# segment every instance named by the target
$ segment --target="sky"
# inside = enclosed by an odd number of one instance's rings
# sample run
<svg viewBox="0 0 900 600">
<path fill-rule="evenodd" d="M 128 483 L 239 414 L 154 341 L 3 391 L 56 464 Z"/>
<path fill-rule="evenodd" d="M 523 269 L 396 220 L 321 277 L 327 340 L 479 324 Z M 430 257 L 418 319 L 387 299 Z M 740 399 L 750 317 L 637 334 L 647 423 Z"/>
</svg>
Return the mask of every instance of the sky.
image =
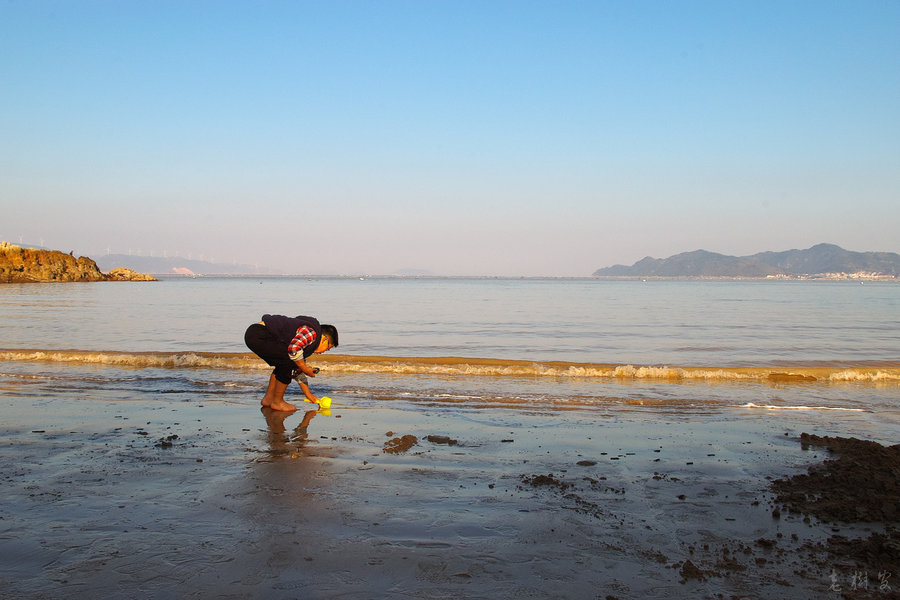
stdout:
<svg viewBox="0 0 900 600">
<path fill-rule="evenodd" d="M 736 256 L 834 243 L 850 250 L 900 252 L 900 2 L 894 0 L 614 1 L 442 0 L 318 1 L 155 0 L 151 2 L 0 0 L 0 238 L 95 257 L 108 253 L 178 256 L 249 264 L 293 274 L 390 274 L 415 271 L 438 275 L 588 276 L 598 268 L 700 249 Z"/>
</svg>

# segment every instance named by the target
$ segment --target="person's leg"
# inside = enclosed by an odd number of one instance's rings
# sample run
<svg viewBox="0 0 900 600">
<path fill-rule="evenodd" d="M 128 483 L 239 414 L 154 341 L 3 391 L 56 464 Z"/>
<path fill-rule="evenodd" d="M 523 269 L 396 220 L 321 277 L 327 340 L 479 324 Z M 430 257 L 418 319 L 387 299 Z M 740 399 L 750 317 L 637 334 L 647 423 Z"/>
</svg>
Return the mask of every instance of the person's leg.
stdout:
<svg viewBox="0 0 900 600">
<path fill-rule="evenodd" d="M 261 404 L 266 407 L 270 406 L 275 397 L 274 393 L 276 381 L 273 371 L 270 376 L 268 387 L 262 400 Z"/>
<path fill-rule="evenodd" d="M 245 334 L 245 342 L 250 350 L 276 369 L 271 374 L 266 392 L 261 402 L 263 406 L 282 411 L 293 411 L 297 408 L 284 400 L 284 394 L 291 380 L 291 374 L 294 366 L 288 357 L 286 348 L 282 348 L 280 344 L 263 325 L 255 324 L 250 326 Z"/>
<path fill-rule="evenodd" d="M 261 402 L 263 406 L 280 411 L 292 411 L 296 410 L 296 406 L 285 401 L 284 395 L 289 383 L 283 383 L 277 380 L 274 371 L 270 377 L 270 381 L 265 395 Z"/>
</svg>

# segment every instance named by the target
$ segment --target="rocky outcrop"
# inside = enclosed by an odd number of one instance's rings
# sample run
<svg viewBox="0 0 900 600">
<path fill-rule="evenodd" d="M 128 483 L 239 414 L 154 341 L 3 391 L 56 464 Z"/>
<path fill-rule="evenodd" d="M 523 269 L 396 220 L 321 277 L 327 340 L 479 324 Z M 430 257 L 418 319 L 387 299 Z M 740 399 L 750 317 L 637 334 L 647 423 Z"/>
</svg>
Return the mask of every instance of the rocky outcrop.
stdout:
<svg viewBox="0 0 900 600">
<path fill-rule="evenodd" d="M 124 267 L 118 267 L 110 270 L 107 274 L 108 281 L 157 281 L 157 279 L 151 275 L 137 272 L 131 269 Z"/>
<path fill-rule="evenodd" d="M 0 283 L 61 282 L 130 281 L 155 281 L 154 277 L 125 269 L 112 269 L 108 275 L 101 272 L 94 260 L 86 257 L 78 257 L 58 251 L 25 248 L 5 242 L 0 242 Z"/>
</svg>

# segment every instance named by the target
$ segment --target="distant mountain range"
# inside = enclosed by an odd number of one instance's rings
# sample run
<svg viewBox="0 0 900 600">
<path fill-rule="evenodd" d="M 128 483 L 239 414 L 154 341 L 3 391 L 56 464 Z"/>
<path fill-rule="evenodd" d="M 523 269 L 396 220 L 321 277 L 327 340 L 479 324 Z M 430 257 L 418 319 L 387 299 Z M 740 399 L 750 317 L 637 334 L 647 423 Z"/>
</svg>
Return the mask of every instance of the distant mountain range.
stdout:
<svg viewBox="0 0 900 600">
<path fill-rule="evenodd" d="M 95 260 L 100 269 L 104 271 L 113 267 L 126 267 L 144 273 L 150 273 L 158 275 L 168 274 L 187 275 L 235 275 L 258 274 L 277 274 L 273 271 L 259 268 L 253 265 L 241 264 L 224 264 L 179 257 L 158 257 L 121 254 L 107 254 L 96 258 Z"/>
<path fill-rule="evenodd" d="M 836 245 L 823 243 L 804 250 L 791 250 L 780 252 L 764 252 L 748 256 L 736 257 L 700 250 L 678 254 L 665 259 L 645 258 L 630 266 L 618 265 L 599 269 L 592 274 L 597 277 L 807 277 L 897 277 L 900 273 L 900 254 L 885 252 L 856 252 L 846 250 Z"/>
</svg>

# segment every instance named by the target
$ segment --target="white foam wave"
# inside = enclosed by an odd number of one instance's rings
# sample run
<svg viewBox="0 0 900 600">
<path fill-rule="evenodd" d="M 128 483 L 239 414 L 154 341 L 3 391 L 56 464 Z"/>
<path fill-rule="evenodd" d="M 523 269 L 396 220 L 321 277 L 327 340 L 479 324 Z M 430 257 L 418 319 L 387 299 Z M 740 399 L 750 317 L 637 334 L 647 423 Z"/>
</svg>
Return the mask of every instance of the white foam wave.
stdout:
<svg viewBox="0 0 900 600">
<path fill-rule="evenodd" d="M 849 369 L 833 373 L 829 375 L 829 381 L 838 382 L 862 382 L 885 383 L 895 383 L 900 382 L 900 373 L 878 370 L 874 372 L 861 372 L 857 370 Z"/>
<path fill-rule="evenodd" d="M 450 358 L 360 356 L 340 355 L 313 358 L 321 368 L 337 373 L 364 373 L 398 375 L 464 376 L 538 378 L 600 378 L 622 380 L 645 380 L 675 383 L 696 381 L 714 383 L 750 382 L 780 384 L 806 384 L 810 383 L 900 385 L 900 368 L 855 368 L 801 367 L 776 371 L 766 367 L 717 368 L 623 365 L 602 365 L 555 362 L 544 363 L 510 360 Z M 92 364 L 139 368 L 197 368 L 262 370 L 270 368 L 262 361 L 248 353 L 158 352 L 133 353 L 102 351 L 59 350 L 0 350 L 0 361 L 41 361 Z"/>
<path fill-rule="evenodd" d="M 812 411 L 834 411 L 857 412 L 871 412 L 864 409 L 844 407 L 810 406 L 788 406 L 766 405 L 760 405 L 753 403 L 748 403 L 743 405 L 739 405 L 738 408 L 773 410 Z"/>
</svg>

